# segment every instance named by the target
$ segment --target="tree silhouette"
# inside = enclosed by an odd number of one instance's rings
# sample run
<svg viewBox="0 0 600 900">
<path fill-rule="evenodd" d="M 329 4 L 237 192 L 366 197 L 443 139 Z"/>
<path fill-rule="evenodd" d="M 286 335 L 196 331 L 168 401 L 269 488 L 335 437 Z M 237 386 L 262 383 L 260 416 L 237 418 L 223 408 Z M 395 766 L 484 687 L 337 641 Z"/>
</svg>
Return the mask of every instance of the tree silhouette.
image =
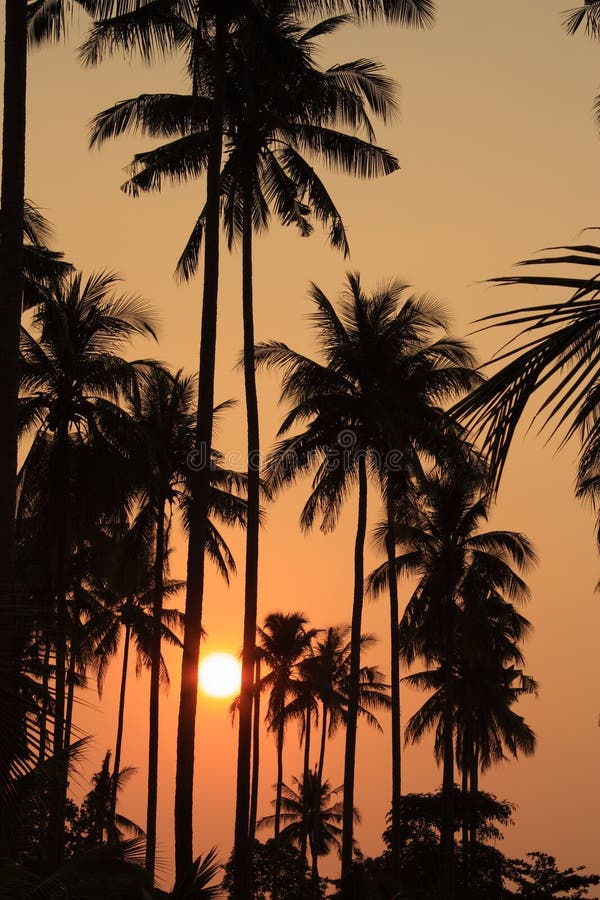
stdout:
<svg viewBox="0 0 600 900">
<path fill-rule="evenodd" d="M 478 591 L 484 590 L 486 599 L 491 595 L 523 600 L 528 596 L 527 586 L 518 573 L 535 560 L 534 551 L 525 536 L 514 532 L 500 531 L 480 532 L 480 526 L 488 519 L 491 499 L 484 493 L 485 473 L 478 465 L 463 460 L 444 467 L 419 484 L 419 502 L 409 499 L 398 511 L 396 538 L 403 552 L 395 560 L 396 573 L 420 577 L 403 617 L 401 650 L 407 663 L 412 663 L 417 656 L 440 665 L 437 676 L 443 686 L 443 703 L 437 702 L 439 717 L 437 750 L 443 761 L 443 790 L 444 812 L 441 831 L 442 869 L 442 888 L 445 896 L 452 896 L 454 876 L 453 853 L 454 809 L 454 738 L 456 702 L 457 634 L 458 618 Z M 377 591 L 386 583 L 389 570 L 386 563 L 371 576 L 371 584 Z M 431 703 L 417 720 L 431 724 Z M 506 653 L 498 662 L 502 664 L 507 657 Z M 430 675 L 416 677 L 427 680 Z"/>
<path fill-rule="evenodd" d="M 275 341 L 257 345 L 257 363 L 283 370 L 282 396 L 292 407 L 279 430 L 280 436 L 306 423 L 304 432 L 280 441 L 267 463 L 267 479 L 274 490 L 294 480 L 302 473 L 316 469 L 312 493 L 301 515 L 301 526 L 308 529 L 320 515 L 324 532 L 332 529 L 351 487 L 358 481 L 358 519 L 355 543 L 354 590 L 351 635 L 349 698 L 345 756 L 344 807 L 348 812 L 353 807 L 360 662 L 360 641 L 363 603 L 364 545 L 366 531 L 368 470 L 378 477 L 382 471 L 382 449 L 392 447 L 388 436 L 402 432 L 401 450 L 408 452 L 408 466 L 421 450 L 439 452 L 440 430 L 447 429 L 447 416 L 436 402 L 469 387 L 475 379 L 471 354 L 462 342 L 446 337 L 426 343 L 431 332 L 444 326 L 444 314 L 430 301 L 413 297 L 401 303 L 406 286 L 397 281 L 386 284 L 369 296 L 364 292 L 358 275 L 351 275 L 337 309 L 315 284 L 310 294 L 316 308 L 312 315 L 324 361 L 319 363 Z M 346 876 L 352 862 L 352 820 L 347 811 L 342 869 Z"/>
</svg>

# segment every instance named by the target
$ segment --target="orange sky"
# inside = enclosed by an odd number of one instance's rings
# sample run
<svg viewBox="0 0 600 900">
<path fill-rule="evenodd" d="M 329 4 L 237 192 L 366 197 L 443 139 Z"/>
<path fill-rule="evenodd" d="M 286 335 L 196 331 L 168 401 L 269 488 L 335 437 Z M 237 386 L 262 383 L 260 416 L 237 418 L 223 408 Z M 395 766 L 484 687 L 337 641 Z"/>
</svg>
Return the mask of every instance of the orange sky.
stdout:
<svg viewBox="0 0 600 900">
<path fill-rule="evenodd" d="M 379 133 L 379 142 L 399 155 L 401 172 L 374 184 L 333 177 L 328 180 L 349 227 L 353 268 L 361 271 L 366 287 L 393 274 L 446 301 L 462 334 L 476 316 L 543 295 L 482 286 L 481 279 L 509 272 L 512 263 L 541 247 L 572 241 L 582 227 L 599 223 L 600 151 L 590 109 L 600 82 L 600 47 L 582 35 L 570 39 L 561 29 L 559 14 L 570 0 L 507 0 L 495 4 L 474 0 L 441 0 L 436 30 L 419 34 L 392 29 L 345 29 L 328 56 L 333 61 L 371 55 L 383 59 L 402 85 L 402 121 Z M 503 849 L 513 855 L 539 848 L 556 854 L 562 866 L 583 863 L 600 872 L 597 826 L 600 801 L 597 652 L 600 614 L 593 588 L 599 575 L 591 515 L 572 500 L 574 446 L 557 456 L 533 433 L 515 442 L 493 524 L 526 532 L 538 549 L 542 562 L 530 580 L 534 597 L 528 611 L 536 630 L 526 649 L 529 672 L 541 682 L 541 698 L 522 703 L 522 710 L 539 736 L 536 757 L 494 769 L 482 786 L 519 804 L 516 827 L 508 831 Z M 76 23 L 68 46 L 35 51 L 30 62 L 27 192 L 56 224 L 57 243 L 79 267 L 118 269 L 131 289 L 154 300 L 163 318 L 160 346 L 138 349 L 189 370 L 196 368 L 200 285 L 178 288 L 170 275 L 202 200 L 201 184 L 134 201 L 117 190 L 132 153 L 147 146 L 138 139 L 124 140 L 93 152 L 87 151 L 87 122 L 95 112 L 126 96 L 182 88 L 180 66 L 172 62 L 152 70 L 115 60 L 95 71 L 82 71 L 73 53 L 82 32 Z M 295 524 L 307 488 L 304 484 L 270 508 L 261 548 L 260 614 L 277 609 L 303 609 L 316 627 L 350 620 L 354 508 L 348 508 L 335 535 L 303 537 Z M 306 291 L 311 278 L 334 297 L 348 265 L 316 235 L 310 242 L 277 228 L 256 245 L 257 339 L 278 338 L 310 353 Z M 226 855 L 232 836 L 236 732 L 230 727 L 225 702 L 201 698 L 198 728 L 197 850 L 217 844 Z M 364 853 L 378 853 L 389 797 L 388 736 L 359 731 L 357 803 L 364 819 L 357 835 Z M 233 370 L 241 344 L 238 256 L 223 255 L 217 398 L 242 397 L 241 375 Z M 159 835 L 167 879 L 172 851 L 172 808 L 179 658 L 170 655 L 171 691 L 163 703 Z M 131 688 L 123 761 L 139 768 L 123 801 L 123 812 L 144 824 L 147 678 Z M 241 578 L 228 590 L 211 575 L 206 600 L 207 649 L 236 651 L 241 642 Z M 92 691 L 78 711 L 81 727 L 95 736 L 85 773 L 94 769 L 114 737 L 117 668 L 114 664 L 101 705 Z M 440 781 L 428 743 L 405 754 L 404 790 L 433 790 Z M 364 627 L 383 638 L 370 658 L 389 672 L 386 604 L 382 601 L 367 606 Z M 269 445 L 279 420 L 276 378 L 260 376 L 263 443 Z M 241 410 L 227 417 L 217 443 L 234 460 L 244 448 Z M 267 814 L 275 774 L 273 741 L 264 740 L 260 814 Z M 340 743 L 329 751 L 328 778 L 338 785 L 343 768 Z M 296 734 L 290 729 L 286 774 L 300 774 Z M 498 345 L 499 338 L 476 339 L 483 354 Z M 408 716 L 420 698 L 409 696 L 403 709 Z M 182 574 L 183 555 L 177 554 L 174 574 Z M 234 539 L 238 562 L 243 565 L 240 540 Z M 371 506 L 374 521 L 379 510 L 375 496 Z"/>
</svg>

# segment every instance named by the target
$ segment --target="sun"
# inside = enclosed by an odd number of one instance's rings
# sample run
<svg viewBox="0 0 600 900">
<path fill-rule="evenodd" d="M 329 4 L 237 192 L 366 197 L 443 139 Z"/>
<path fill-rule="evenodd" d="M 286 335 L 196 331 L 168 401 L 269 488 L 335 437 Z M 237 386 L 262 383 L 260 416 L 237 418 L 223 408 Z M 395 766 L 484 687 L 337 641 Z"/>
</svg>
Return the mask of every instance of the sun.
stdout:
<svg viewBox="0 0 600 900">
<path fill-rule="evenodd" d="M 217 652 L 209 654 L 199 665 L 199 680 L 200 686 L 204 693 L 214 698 L 229 697 L 239 693 L 241 681 L 241 665 L 238 659 L 230 653 Z"/>
</svg>

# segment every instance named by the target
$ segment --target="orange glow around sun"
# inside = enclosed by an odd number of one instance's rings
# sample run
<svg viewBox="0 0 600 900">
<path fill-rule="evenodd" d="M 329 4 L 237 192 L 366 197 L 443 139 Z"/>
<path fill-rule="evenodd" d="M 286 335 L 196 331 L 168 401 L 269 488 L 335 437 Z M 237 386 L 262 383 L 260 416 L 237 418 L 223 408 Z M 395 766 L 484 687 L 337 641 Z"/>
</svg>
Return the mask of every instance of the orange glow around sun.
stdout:
<svg viewBox="0 0 600 900">
<path fill-rule="evenodd" d="M 209 654 L 199 665 L 199 683 L 203 692 L 209 696 L 217 698 L 231 697 L 239 692 L 241 681 L 241 663 L 233 654 L 222 652 Z"/>
</svg>

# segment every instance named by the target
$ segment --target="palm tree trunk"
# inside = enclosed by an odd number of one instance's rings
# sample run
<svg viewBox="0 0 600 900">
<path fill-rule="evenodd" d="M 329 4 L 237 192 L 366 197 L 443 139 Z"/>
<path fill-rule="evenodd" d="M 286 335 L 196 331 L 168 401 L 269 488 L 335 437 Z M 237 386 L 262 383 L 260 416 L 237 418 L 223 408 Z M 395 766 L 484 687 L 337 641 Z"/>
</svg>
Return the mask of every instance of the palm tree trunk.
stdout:
<svg viewBox="0 0 600 900">
<path fill-rule="evenodd" d="M 401 820 L 401 717 L 400 694 L 400 656 L 398 588 L 395 561 L 396 546 L 395 535 L 395 517 L 394 500 L 391 479 L 388 473 L 386 480 L 387 533 L 386 540 L 389 596 L 390 600 L 391 694 L 391 731 L 392 775 L 391 836 L 390 846 L 391 854 L 393 885 L 395 890 L 400 889 Z"/>
<path fill-rule="evenodd" d="M 238 900 L 249 896 L 251 857 L 251 845 L 248 841 L 250 796 L 250 771 L 256 630 L 257 620 L 260 490 L 260 440 L 254 352 L 253 287 L 252 260 L 252 182 L 246 177 L 244 186 L 243 205 L 242 286 L 243 313 L 244 371 L 247 426 L 247 461 L 248 483 L 243 642 L 237 770 L 237 783 L 234 849 L 234 897 Z"/>
<path fill-rule="evenodd" d="M 279 886 L 279 841 L 282 798 L 283 776 L 283 759 L 284 729 L 283 710 L 280 710 L 280 719 L 278 727 L 277 740 L 277 773 L 276 796 L 275 814 L 274 823 L 274 840 L 275 844 L 272 900 L 278 900 Z"/>
<path fill-rule="evenodd" d="M 114 828 L 117 803 L 118 784 L 118 780 L 121 762 L 122 743 L 124 727 L 124 718 L 127 678 L 131 627 L 128 622 L 125 626 L 124 645 L 119 700 L 117 727 L 115 746 L 113 774 L 111 785 L 110 814 L 110 823 L 111 829 Z"/>
<path fill-rule="evenodd" d="M 165 504 L 162 497 L 157 506 L 156 531 L 156 542 L 154 568 L 152 634 L 149 717 L 149 744 L 146 835 L 146 853 L 145 866 L 152 879 L 154 878 L 156 847 L 156 833 L 158 782 L 159 718 L 159 704 L 161 657 L 161 633 L 164 587 L 165 541 Z"/>
<path fill-rule="evenodd" d="M 300 852 L 301 863 L 306 864 L 307 858 L 308 823 L 309 819 L 309 791 L 310 769 L 310 750 L 312 709 L 309 702 L 306 708 L 306 713 L 304 757 L 303 770 L 303 815 Z"/>
<path fill-rule="evenodd" d="M 50 806 L 48 836 L 48 859 L 50 870 L 59 868 L 64 859 L 66 794 L 68 781 L 68 763 L 64 741 L 65 735 L 66 669 L 66 636 L 67 622 L 66 599 L 63 591 L 59 591 L 56 599 L 57 605 L 55 648 L 55 683 L 53 745 L 53 754 L 56 758 L 57 770 L 56 780 L 52 790 L 53 796 Z"/>
<path fill-rule="evenodd" d="M 322 703 L 322 722 L 321 739 L 317 779 L 318 777 L 318 785 L 320 789 L 322 783 L 327 733 L 327 720 L 328 712 L 326 704 Z"/>
<path fill-rule="evenodd" d="M 46 757 L 46 747 L 48 736 L 49 680 L 50 682 L 50 643 L 46 638 L 43 661 L 42 684 L 42 690 L 43 694 L 40 718 L 40 733 L 38 755 L 38 763 L 43 762 Z"/>
<path fill-rule="evenodd" d="M 21 751 L 22 724 L 25 714 L 19 695 L 19 675 L 26 630 L 22 616 L 17 614 L 20 595 L 15 579 L 15 525 L 20 321 L 23 289 L 23 236 L 26 112 L 27 44 L 27 7 L 24 0 L 6 0 L 2 152 L 2 169 L 0 195 L 0 287 L 1 316 L 0 341 L 0 506 L 0 670 L 3 686 L 0 696 L 0 720 L 5 725 L 4 738 L 0 743 L 0 791 L 8 787 L 7 781 L 14 760 Z M 0 822 L 0 845 L 8 846 L 8 840 L 2 839 L 6 822 Z"/>
<path fill-rule="evenodd" d="M 197 466 L 192 481 L 192 500 L 190 509 L 182 669 L 178 720 L 175 798 L 175 867 L 176 881 L 181 880 L 193 863 L 193 789 L 198 667 L 201 634 L 204 584 L 204 561 L 210 494 L 210 472 L 213 420 L 219 268 L 220 184 L 225 97 L 225 63 L 228 28 L 228 12 L 219 5 L 215 14 L 214 85 L 207 170 L 207 191 L 204 266 L 204 276 L 196 433 Z"/>
<path fill-rule="evenodd" d="M 445 703 L 444 714 L 443 758 L 442 811 L 441 836 L 441 856 L 442 900 L 454 900 L 454 820 L 455 816 L 454 801 L 454 680 L 453 674 L 454 652 L 454 598 L 447 598 L 445 604 L 446 608 L 445 621 L 446 630 L 444 667 L 445 671 Z"/>
<path fill-rule="evenodd" d="M 470 775 L 471 808 L 473 809 L 478 791 L 479 759 L 479 749 L 477 739 L 475 739 L 471 758 Z M 469 849 L 471 864 L 475 858 L 477 838 L 477 826 L 474 816 L 469 828 Z"/>
<path fill-rule="evenodd" d="M 256 830 L 258 797 L 259 779 L 260 728 L 260 694 L 261 666 L 260 657 L 257 653 L 255 665 L 255 684 L 253 702 L 253 735 L 252 758 L 252 781 L 250 810 L 249 833 L 249 839 L 251 850 L 254 844 Z"/>
<path fill-rule="evenodd" d="M 57 758 L 57 774 L 49 816 L 48 841 L 48 861 L 51 869 L 59 868 L 64 859 L 65 839 L 65 810 L 68 781 L 68 756 L 65 741 L 65 725 L 67 638 L 69 620 L 67 606 L 67 557 L 69 521 L 69 452 L 67 427 L 63 422 L 57 430 L 55 448 L 57 464 L 55 482 L 50 487 L 50 522 L 53 533 L 49 535 L 50 546 L 53 547 L 51 580 L 52 592 L 56 606 L 55 641 L 55 697 L 54 708 L 53 753 Z"/>
<path fill-rule="evenodd" d="M 470 898 L 471 894 L 469 855 L 469 796 L 468 791 L 469 771 L 470 767 L 469 762 L 469 745 L 467 732 L 463 729 L 461 795 L 463 809 L 462 820 L 462 836 L 461 840 L 462 854 L 463 890 L 466 899 Z"/>
<path fill-rule="evenodd" d="M 367 475 L 365 458 L 361 456 L 358 462 L 358 480 L 359 484 L 357 529 L 356 533 L 354 557 L 354 591 L 351 630 L 350 680 L 348 694 L 348 707 L 345 748 L 342 838 L 342 896 L 351 896 L 351 886 L 349 882 L 353 860 L 353 819 L 357 724 L 359 700 L 361 634 L 364 588 L 364 549 L 367 521 Z"/>
<path fill-rule="evenodd" d="M 1 629 L 2 650 L 9 650 L 17 634 L 12 634 L 16 618 L 14 614 L 15 592 L 14 575 L 16 478 L 17 463 L 18 380 L 20 325 L 23 288 L 23 233 L 26 125 L 27 37 L 27 8 L 24 0 L 6 0 L 4 92 L 0 210 L 0 276 L 2 315 L 0 331 L 0 448 L 0 609 L 9 611 L 7 626 Z M 6 698 L 11 703 L 15 703 L 17 692 L 6 689 Z"/>
<path fill-rule="evenodd" d="M 311 877 L 315 896 L 319 896 L 318 891 L 319 878 L 318 867 L 318 855 L 315 849 L 320 845 L 320 816 L 317 815 L 314 821 L 312 832 L 309 836 L 312 863 L 311 870 Z M 326 703 L 322 702 L 322 722 L 319 758 L 317 772 L 317 795 L 320 803 L 327 735 L 327 725 L 328 711 Z"/>
<path fill-rule="evenodd" d="M 71 739 L 73 713 L 75 682 L 75 669 L 77 653 L 77 647 L 72 637 L 69 658 L 69 664 L 66 678 L 67 686 L 66 709 L 64 735 L 64 746 L 66 750 L 70 747 Z"/>
</svg>

